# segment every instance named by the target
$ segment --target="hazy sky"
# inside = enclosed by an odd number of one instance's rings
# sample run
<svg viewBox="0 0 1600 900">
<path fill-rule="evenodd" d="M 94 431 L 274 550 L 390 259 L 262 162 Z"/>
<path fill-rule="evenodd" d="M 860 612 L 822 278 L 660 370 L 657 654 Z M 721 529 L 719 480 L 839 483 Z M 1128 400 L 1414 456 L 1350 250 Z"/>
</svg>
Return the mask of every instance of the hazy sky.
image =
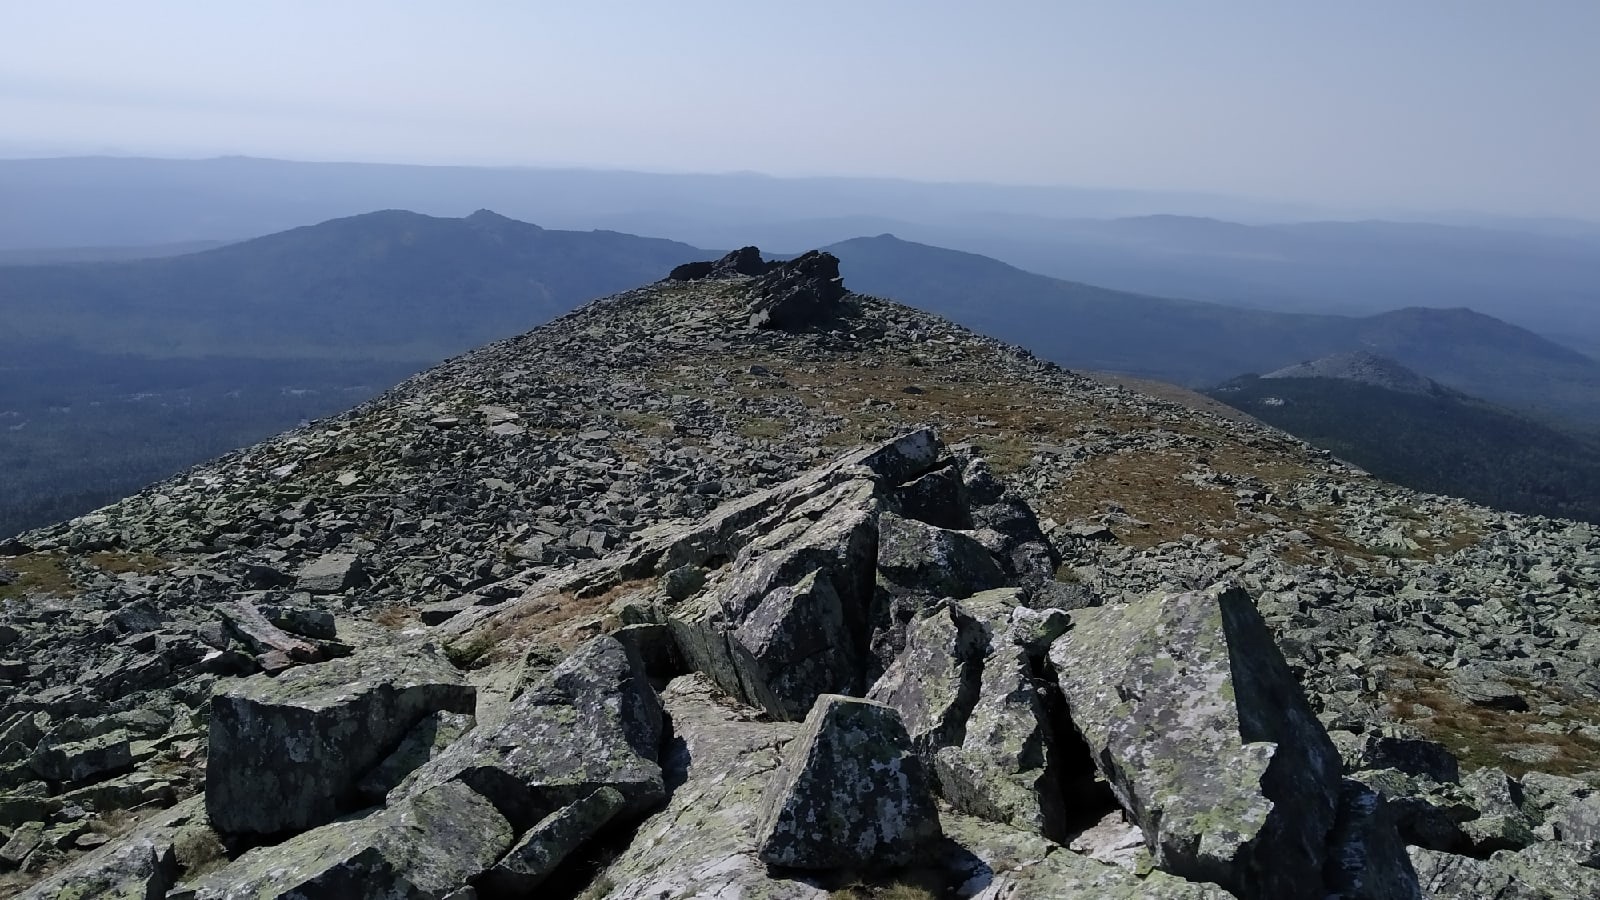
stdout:
<svg viewBox="0 0 1600 900">
<path fill-rule="evenodd" d="M 189 156 L 231 153 L 304 159 L 595 166 L 667 171 L 754 171 L 1196 190 L 1351 206 L 1600 216 L 1600 0 L 1126 0 L 813 0 L 797 3 L 703 0 L 456 0 L 450 3 L 401 0 L 72 0 L 58 3 L 0 0 L 0 152 L 10 156 L 100 153 Z"/>
</svg>

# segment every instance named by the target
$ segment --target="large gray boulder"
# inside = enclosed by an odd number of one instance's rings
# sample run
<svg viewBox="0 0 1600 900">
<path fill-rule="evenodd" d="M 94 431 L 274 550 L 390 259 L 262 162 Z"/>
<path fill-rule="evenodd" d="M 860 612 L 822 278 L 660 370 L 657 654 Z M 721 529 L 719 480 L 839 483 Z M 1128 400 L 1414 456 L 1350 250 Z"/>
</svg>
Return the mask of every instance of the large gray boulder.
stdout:
<svg viewBox="0 0 1600 900">
<path fill-rule="evenodd" d="M 625 813 L 644 812 L 664 799 L 665 790 L 658 758 L 664 727 L 661 705 L 638 660 L 616 639 L 601 635 L 578 648 L 513 702 L 505 721 L 493 726 L 479 726 L 418 769 L 389 795 L 391 805 L 408 796 L 457 781 L 489 798 L 519 833 L 603 787 L 614 788 L 623 799 Z"/>
<path fill-rule="evenodd" d="M 1099 769 L 1142 830 L 1159 867 L 1187 878 L 1213 882 L 1245 897 L 1323 898 L 1329 839 L 1337 816 L 1341 786 L 1341 759 L 1305 700 L 1248 594 L 1237 588 L 1170 595 L 1155 594 L 1126 606 L 1073 612 L 1074 627 L 1055 643 L 1050 652 L 1073 723 L 1085 739 Z"/>
<path fill-rule="evenodd" d="M 276 678 L 257 676 L 220 687 L 211 698 L 205 797 L 208 814 L 217 830 L 230 834 L 269 835 L 300 831 L 326 822 L 361 805 L 357 787 L 363 776 L 388 756 L 421 720 L 439 710 L 471 714 L 477 693 L 443 657 L 426 652 L 363 655 L 292 669 Z"/>
<path fill-rule="evenodd" d="M 930 609 L 908 626 L 904 650 L 868 693 L 868 698 L 892 706 L 898 711 L 912 741 L 926 763 L 930 763 L 938 749 L 962 742 L 964 726 L 978 697 L 979 682 L 989 641 L 988 629 L 953 602 L 943 602 Z"/>
<path fill-rule="evenodd" d="M 669 614 L 669 625 L 686 661 L 739 699 L 788 721 L 804 717 L 820 694 L 832 692 L 857 693 L 863 688 L 877 533 L 878 502 L 872 479 L 859 478 L 840 483 L 792 509 L 783 521 L 739 551 L 723 583 L 681 606 Z"/>
<path fill-rule="evenodd" d="M 168 900 L 437 900 L 491 868 L 512 845 L 516 834 L 490 801 L 460 783 L 448 783 L 428 789 L 360 819 L 324 825 L 276 845 L 251 850 L 227 866 L 170 895 Z"/>
<path fill-rule="evenodd" d="M 931 783 L 894 708 L 879 703 L 836 695 L 823 695 L 784 754 L 784 763 L 763 796 L 763 814 L 757 830 L 759 858 L 770 865 L 806 869 L 833 869 L 903 865 L 942 834 Z"/>
<path fill-rule="evenodd" d="M 588 795 L 555 811 L 527 830 L 512 849 L 482 877 L 481 886 L 495 895 L 529 895 L 573 852 L 627 807 L 627 802 L 620 792 L 610 787 L 601 787 Z"/>
<path fill-rule="evenodd" d="M 965 532 L 946 529 L 886 512 L 882 515 L 879 530 L 877 564 L 881 577 L 893 587 L 915 593 L 943 597 L 964 598 L 978 592 L 1003 587 L 1007 581 L 1006 575 L 994 557 L 977 538 Z"/>
</svg>

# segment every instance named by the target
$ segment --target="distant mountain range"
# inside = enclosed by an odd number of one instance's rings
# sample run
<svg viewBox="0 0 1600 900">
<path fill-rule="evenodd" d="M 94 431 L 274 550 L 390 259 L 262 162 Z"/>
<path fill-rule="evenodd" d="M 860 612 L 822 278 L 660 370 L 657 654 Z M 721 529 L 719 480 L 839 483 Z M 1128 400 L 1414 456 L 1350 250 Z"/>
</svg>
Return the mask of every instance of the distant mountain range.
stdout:
<svg viewBox="0 0 1600 900">
<path fill-rule="evenodd" d="M 1350 461 L 1384 479 L 1419 490 L 1459 497 L 1510 511 L 1600 522 L 1600 442 L 1566 433 L 1437 384 L 1391 360 L 1368 354 L 1341 354 L 1261 376 L 1244 376 L 1207 391 L 1208 395 Z"/>
<path fill-rule="evenodd" d="M 706 247 L 759 246 L 793 254 L 860 235 L 894 233 L 905 239 L 987 255 L 1029 271 L 1136 293 L 1187 298 L 1285 312 L 1365 315 L 1405 307 L 1467 307 L 1516 324 L 1583 352 L 1600 356 L 1600 223 L 1437 214 L 1424 223 L 1397 211 L 1366 211 L 1392 220 L 1328 221 L 1331 211 L 1190 193 L 958 184 L 851 178 L 777 178 L 753 174 L 668 174 L 570 169 L 490 168 L 294 162 L 236 157 L 204 160 L 104 158 L 0 160 L 0 251 L 99 248 L 252 238 L 313 222 L 391 207 L 455 218 L 481 206 L 553 228 L 649 234 Z"/>
<path fill-rule="evenodd" d="M 846 282 L 859 291 L 891 297 L 943 314 L 962 324 L 1029 347 L 1042 356 L 1072 367 L 1120 372 L 1193 386 L 1213 385 L 1244 372 L 1267 372 L 1311 358 L 1363 349 L 1383 354 L 1453 388 L 1541 417 L 1600 429 L 1600 362 L 1516 326 L 1470 310 L 1410 308 L 1364 317 L 1280 313 L 1127 293 L 1026 272 L 993 259 L 882 236 L 849 240 L 828 248 L 840 257 Z"/>
</svg>

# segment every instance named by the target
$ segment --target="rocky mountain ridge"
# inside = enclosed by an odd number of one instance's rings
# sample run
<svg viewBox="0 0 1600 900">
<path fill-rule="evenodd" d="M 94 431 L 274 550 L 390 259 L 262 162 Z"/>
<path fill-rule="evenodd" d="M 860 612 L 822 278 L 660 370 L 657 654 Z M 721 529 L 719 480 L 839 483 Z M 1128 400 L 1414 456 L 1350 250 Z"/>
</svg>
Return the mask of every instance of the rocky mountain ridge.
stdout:
<svg viewBox="0 0 1600 900">
<path fill-rule="evenodd" d="M 521 896 L 861 896 L 920 889 L 928 896 L 1565 896 L 1594 882 L 1600 714 L 1595 594 L 1600 585 L 1600 537 L 1591 526 L 1510 515 L 1380 484 L 1284 435 L 1105 386 L 907 307 L 844 292 L 825 253 L 754 271 L 745 256 L 591 304 L 538 330 L 444 363 L 358 409 L 218 460 L 82 518 L 7 543 L 0 726 L 0 858 L 31 896 Z"/>
</svg>

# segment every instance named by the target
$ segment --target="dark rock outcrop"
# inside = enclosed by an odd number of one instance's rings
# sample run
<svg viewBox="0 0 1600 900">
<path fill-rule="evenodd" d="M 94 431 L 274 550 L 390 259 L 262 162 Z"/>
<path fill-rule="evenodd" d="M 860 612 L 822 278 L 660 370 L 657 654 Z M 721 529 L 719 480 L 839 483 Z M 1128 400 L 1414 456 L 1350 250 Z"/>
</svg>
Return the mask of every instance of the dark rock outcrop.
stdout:
<svg viewBox="0 0 1600 900">
<path fill-rule="evenodd" d="M 751 289 L 755 297 L 749 308 L 749 324 L 756 327 L 795 331 L 823 328 L 836 322 L 845 310 L 844 300 L 846 292 L 839 274 L 837 257 L 824 251 L 811 251 L 793 260 L 782 263 L 756 280 Z"/>
</svg>

